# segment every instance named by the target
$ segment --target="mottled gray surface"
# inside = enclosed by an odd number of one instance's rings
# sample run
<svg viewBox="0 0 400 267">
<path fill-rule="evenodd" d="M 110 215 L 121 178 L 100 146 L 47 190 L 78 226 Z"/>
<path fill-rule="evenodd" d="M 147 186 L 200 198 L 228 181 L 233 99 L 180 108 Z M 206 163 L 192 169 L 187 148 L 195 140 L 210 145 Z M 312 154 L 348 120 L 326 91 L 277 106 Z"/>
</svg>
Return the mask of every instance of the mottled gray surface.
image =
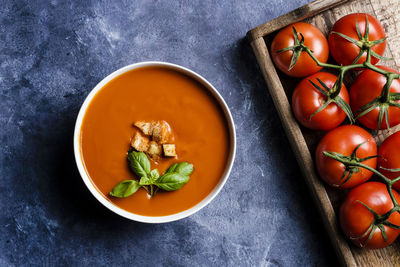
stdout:
<svg viewBox="0 0 400 267">
<path fill-rule="evenodd" d="M 312 266 L 335 265 L 336 260 L 321 221 L 304 183 L 250 48 L 243 38 L 248 30 L 304 4 L 308 0 L 234 1 L 82 1 L 71 3 L 60 1 L 0 1 L 0 84 L 1 88 L 0 125 L 1 148 L 0 185 L 0 266 L 43 265 L 80 266 L 99 266 L 136 264 L 142 266 Z M 132 222 L 114 215 L 95 200 L 81 181 L 73 160 L 72 141 L 73 127 L 78 110 L 88 92 L 106 75 L 125 65 L 143 60 L 161 60 L 183 65 L 203 75 L 220 91 L 231 109 L 236 124 L 238 140 L 237 155 L 232 174 L 219 196 L 208 206 L 193 216 L 177 222 L 160 225 L 149 225 Z"/>
</svg>

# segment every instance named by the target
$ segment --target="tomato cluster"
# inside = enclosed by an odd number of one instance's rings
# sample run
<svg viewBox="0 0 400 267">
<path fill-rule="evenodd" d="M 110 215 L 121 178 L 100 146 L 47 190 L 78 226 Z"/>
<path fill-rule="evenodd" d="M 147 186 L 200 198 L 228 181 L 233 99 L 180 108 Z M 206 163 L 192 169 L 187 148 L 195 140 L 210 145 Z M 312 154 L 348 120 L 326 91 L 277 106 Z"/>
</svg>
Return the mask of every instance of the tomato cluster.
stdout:
<svg viewBox="0 0 400 267">
<path fill-rule="evenodd" d="M 385 129 L 400 124 L 400 73 L 383 65 L 376 65 L 379 60 L 387 60 L 383 56 L 386 46 L 386 37 L 384 29 L 378 20 L 369 14 L 355 13 L 343 17 L 334 24 L 327 39 L 321 31 L 313 25 L 301 22 L 290 25 L 276 34 L 271 45 L 271 54 L 276 67 L 287 75 L 294 77 L 304 77 L 294 89 L 291 103 L 294 116 L 302 126 L 315 130 L 329 131 L 319 142 L 315 156 L 316 168 L 321 178 L 328 184 L 339 189 L 351 189 L 341 206 L 339 214 L 340 224 L 345 235 L 357 246 L 372 248 L 383 248 L 393 243 L 400 234 L 400 194 L 395 190 L 400 190 L 400 131 L 393 134 L 382 143 L 379 148 L 369 131 Z M 344 83 L 344 75 L 352 70 L 357 76 L 347 89 Z M 328 63 L 329 53 L 337 64 Z M 357 121 L 368 130 L 352 124 Z M 373 176 L 379 181 L 368 181 Z M 343 123 L 347 119 L 350 124 Z"/>
</svg>

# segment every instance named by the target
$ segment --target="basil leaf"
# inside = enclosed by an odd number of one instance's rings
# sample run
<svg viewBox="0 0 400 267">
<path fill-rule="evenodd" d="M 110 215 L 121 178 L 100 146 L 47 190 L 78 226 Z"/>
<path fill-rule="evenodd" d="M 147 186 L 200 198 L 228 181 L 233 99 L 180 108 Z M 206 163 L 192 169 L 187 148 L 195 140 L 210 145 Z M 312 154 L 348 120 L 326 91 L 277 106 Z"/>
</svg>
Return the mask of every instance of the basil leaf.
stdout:
<svg viewBox="0 0 400 267">
<path fill-rule="evenodd" d="M 157 180 L 159 177 L 160 176 L 158 171 L 157 169 L 153 169 L 150 173 L 150 177 L 152 180 L 153 181 Z"/>
<path fill-rule="evenodd" d="M 139 180 L 139 184 L 142 185 L 140 186 L 147 185 L 153 184 L 151 180 L 147 177 L 141 177 L 140 182 Z"/>
<path fill-rule="evenodd" d="M 160 177 L 160 178 L 156 180 L 155 185 L 162 189 L 166 191 L 174 191 L 179 189 L 189 181 L 189 176 L 185 176 L 177 173 L 165 173 L 165 174 Z"/>
<path fill-rule="evenodd" d="M 171 173 L 175 172 L 175 170 L 178 165 L 178 163 L 176 163 L 172 165 L 164 172 L 164 174 Z"/>
<path fill-rule="evenodd" d="M 148 177 L 150 173 L 150 162 L 145 153 L 143 152 L 130 151 L 129 153 L 128 151 L 128 159 L 131 170 L 138 176 L 141 177 Z"/>
<path fill-rule="evenodd" d="M 190 176 L 193 171 L 194 170 L 193 165 L 187 162 L 182 162 L 180 163 L 176 163 L 170 166 L 165 172 L 165 174 L 170 173 L 177 173 L 184 176 Z"/>
<path fill-rule="evenodd" d="M 139 182 L 135 180 L 124 180 L 112 189 L 112 190 L 109 194 L 112 196 L 116 197 L 123 198 L 127 197 L 135 193 L 140 187 Z"/>
</svg>

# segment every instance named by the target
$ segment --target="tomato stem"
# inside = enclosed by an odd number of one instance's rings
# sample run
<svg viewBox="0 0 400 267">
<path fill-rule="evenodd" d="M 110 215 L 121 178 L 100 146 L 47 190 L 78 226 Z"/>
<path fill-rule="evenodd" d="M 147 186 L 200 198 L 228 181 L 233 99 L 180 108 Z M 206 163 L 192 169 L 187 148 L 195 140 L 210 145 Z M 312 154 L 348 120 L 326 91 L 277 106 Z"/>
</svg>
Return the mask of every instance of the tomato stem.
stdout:
<svg viewBox="0 0 400 267">
<path fill-rule="evenodd" d="M 320 62 L 315 56 L 309 47 L 305 46 L 304 47 L 304 51 L 315 61 L 318 66 L 328 68 L 340 69 L 342 66 L 337 65 L 333 64 L 325 63 Z"/>
<path fill-rule="evenodd" d="M 393 75 L 389 73 L 390 74 L 386 74 L 387 81 L 384 87 L 383 88 L 381 95 L 381 102 L 383 103 L 387 103 L 389 101 L 390 95 L 390 87 L 393 81 L 394 77 Z"/>
<path fill-rule="evenodd" d="M 346 168 L 356 167 L 360 167 L 370 171 L 372 172 L 382 179 L 387 186 L 389 194 L 395 207 L 398 207 L 399 205 L 393 194 L 392 185 L 400 179 L 396 178 L 395 180 L 391 180 L 375 169 L 362 163 L 358 160 L 354 160 L 350 157 L 339 154 L 340 153 L 324 151 L 323 154 L 326 156 L 336 160 L 340 162 L 346 166 Z"/>
<path fill-rule="evenodd" d="M 344 111 L 350 122 L 351 123 L 355 122 L 354 121 L 354 117 L 351 109 L 348 103 L 343 100 L 337 93 L 338 91 L 340 94 L 341 84 L 340 84 L 339 89 L 335 81 L 333 88 L 329 88 L 323 81 L 318 78 L 316 78 L 320 85 L 317 84 L 310 80 L 309 81 L 315 89 L 325 96 L 326 98 L 325 103 L 313 113 L 310 117 L 310 119 L 325 108 L 332 103 L 334 103 L 340 108 Z"/>
</svg>

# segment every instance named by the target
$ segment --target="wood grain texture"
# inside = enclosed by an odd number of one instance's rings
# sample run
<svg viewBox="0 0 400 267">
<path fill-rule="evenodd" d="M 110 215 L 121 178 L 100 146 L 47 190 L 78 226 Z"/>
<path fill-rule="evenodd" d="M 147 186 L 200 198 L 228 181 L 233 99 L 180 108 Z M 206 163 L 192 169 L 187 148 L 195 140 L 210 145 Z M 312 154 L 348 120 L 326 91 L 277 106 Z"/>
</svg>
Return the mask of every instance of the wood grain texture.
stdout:
<svg viewBox="0 0 400 267">
<path fill-rule="evenodd" d="M 299 80 L 285 76 L 276 70 L 269 54 L 268 48 L 276 30 L 298 21 L 305 21 L 313 24 L 327 35 L 334 22 L 345 15 L 356 12 L 364 12 L 376 16 L 381 22 L 388 36 L 388 44 L 385 56 L 395 58 L 395 60 L 381 63 L 399 70 L 400 62 L 400 0 L 389 0 L 385 1 L 373 0 L 364 0 L 360 1 L 354 0 L 340 0 L 336 1 L 328 0 L 318 0 L 260 26 L 248 32 L 247 36 L 250 42 L 274 103 L 277 109 L 284 128 L 305 179 L 319 208 L 325 225 L 342 265 L 347 266 L 400 266 L 400 241 L 387 248 L 378 250 L 359 249 L 346 241 L 339 227 L 336 213 L 345 193 L 325 186 L 317 175 L 315 171 L 312 155 L 318 142 L 324 133 L 311 131 L 299 126 L 291 112 L 290 99 L 294 86 Z M 391 129 L 372 133 L 379 144 L 388 136 L 400 129 L 400 125 Z M 347 75 L 345 83 L 350 85 L 355 76 Z"/>
<path fill-rule="evenodd" d="M 345 2 L 348 0 L 316 0 L 309 4 L 296 9 L 291 12 L 281 16 L 267 23 L 261 25 L 255 28 L 247 33 L 247 37 L 250 42 L 258 38 L 262 37 L 275 31 L 289 24 L 308 18 L 313 15 L 319 13 L 343 2 Z"/>
</svg>

